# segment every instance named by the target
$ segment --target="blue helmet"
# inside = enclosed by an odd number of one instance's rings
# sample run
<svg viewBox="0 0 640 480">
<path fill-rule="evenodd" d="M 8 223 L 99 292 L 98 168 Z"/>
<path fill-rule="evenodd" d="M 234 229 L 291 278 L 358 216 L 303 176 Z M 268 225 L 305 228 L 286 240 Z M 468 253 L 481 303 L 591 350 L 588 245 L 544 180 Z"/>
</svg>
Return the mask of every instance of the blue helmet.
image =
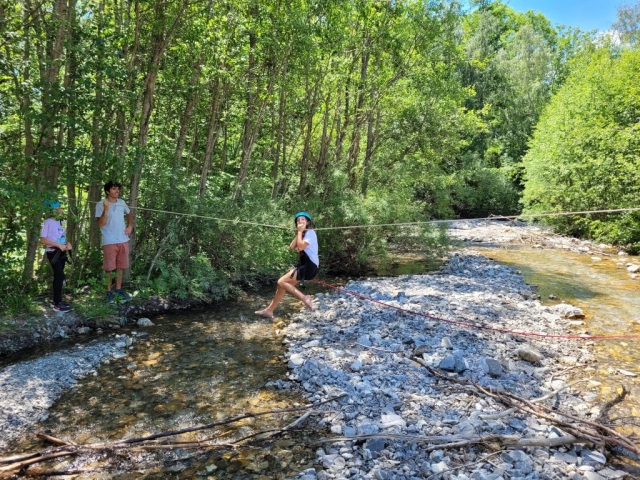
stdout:
<svg viewBox="0 0 640 480">
<path fill-rule="evenodd" d="M 303 217 L 307 218 L 310 222 L 312 221 L 311 217 L 307 212 L 301 211 L 302 212 L 298 212 L 294 217 L 294 222 L 297 222 L 297 219 L 302 216 Z"/>
<path fill-rule="evenodd" d="M 61 206 L 61 203 L 57 201 L 53 200 L 47 200 L 43 201 L 43 204 L 46 208 L 53 209 L 57 208 Z"/>
</svg>

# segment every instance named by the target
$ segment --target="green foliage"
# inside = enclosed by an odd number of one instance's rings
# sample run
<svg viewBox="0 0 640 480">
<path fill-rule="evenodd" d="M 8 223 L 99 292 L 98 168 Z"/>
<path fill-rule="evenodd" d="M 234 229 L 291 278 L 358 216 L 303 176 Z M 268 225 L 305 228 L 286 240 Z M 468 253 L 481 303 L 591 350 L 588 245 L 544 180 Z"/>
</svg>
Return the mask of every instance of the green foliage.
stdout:
<svg viewBox="0 0 640 480">
<path fill-rule="evenodd" d="M 228 277 L 212 268 L 210 260 L 203 255 L 199 255 L 169 264 L 164 258 L 156 263 L 159 273 L 150 286 L 157 294 L 172 295 L 180 299 L 197 298 L 195 299 L 218 300 L 226 298 L 230 286 Z M 175 250 L 177 255 L 184 252 L 180 250 Z"/>
<path fill-rule="evenodd" d="M 475 167 L 450 174 L 434 172 L 429 181 L 424 183 L 417 191 L 418 198 L 424 202 L 426 212 L 432 217 L 441 219 L 454 217 L 461 218 L 483 218 L 491 216 L 512 215 L 519 213 L 519 193 L 515 187 L 508 169 Z"/>
<path fill-rule="evenodd" d="M 34 301 L 34 297 L 30 295 L 25 294 L 25 292 L 16 292 L 10 289 L 9 286 L 5 286 L 5 291 L 6 293 L 2 298 L 0 302 L 0 309 L 3 313 L 3 317 L 11 318 L 17 315 L 29 317 L 39 312 Z"/>
<path fill-rule="evenodd" d="M 586 55 L 574 62 L 573 70 L 566 83 L 554 97 L 543 115 L 532 140 L 530 150 L 525 159 L 526 179 L 523 202 L 528 212 L 555 211 L 596 210 L 636 207 L 640 204 L 640 95 L 640 50 L 629 50 L 613 53 L 605 47 Z M 640 225 L 637 214 L 598 214 L 590 216 L 553 218 L 546 220 L 562 231 L 623 245 L 636 250 L 640 244 Z"/>
<path fill-rule="evenodd" d="M 53 0 L 43 0 L 35 11 L 19 0 L 7 0 L 3 5 L 4 48 L 0 49 L 0 251 L 0 295 L 26 295 L 50 288 L 49 270 L 35 276 L 43 199 L 53 195 L 67 202 L 68 237 L 74 239 L 75 261 L 67 283 L 86 296 L 85 285 L 103 281 L 99 235 L 92 212 L 107 179 L 123 182 L 122 198 L 136 209 L 130 284 L 142 296 L 156 294 L 212 299 L 226 297 L 233 285 L 252 283 L 279 274 L 296 260 L 288 246 L 294 233 L 291 215 L 302 208 L 312 211 L 318 227 L 362 226 L 514 212 L 521 155 L 543 105 L 564 77 L 563 68 L 581 38 L 560 33 L 539 13 L 518 14 L 501 2 L 486 2 L 468 15 L 450 0 L 412 0 L 404 2 L 273 2 L 269 0 L 223 0 L 215 2 L 147 2 L 134 9 L 126 2 L 79 2 L 63 16 Z M 368 270 L 370 261 L 384 256 L 390 242 L 423 248 L 437 255 L 444 244 L 439 232 L 430 228 L 378 227 L 319 231 L 322 269 L 352 275 Z M 104 285 L 95 284 L 100 295 L 86 305 L 88 315 L 102 318 L 110 313 L 101 303 Z"/>
<path fill-rule="evenodd" d="M 476 93 L 465 102 L 471 110 L 480 113 L 486 123 L 485 128 L 476 132 L 464 154 L 473 155 L 482 161 L 480 167 L 507 168 L 518 168 L 528 148 L 527 143 L 540 115 L 552 92 L 556 90 L 566 78 L 566 64 L 580 49 L 589 48 L 592 38 L 575 30 L 557 30 L 544 15 L 530 11 L 521 14 L 500 1 L 485 2 L 465 18 L 463 25 L 464 30 L 466 61 L 462 68 L 463 82 Z M 517 187 L 521 187 L 521 178 L 515 175 L 511 180 Z"/>
</svg>

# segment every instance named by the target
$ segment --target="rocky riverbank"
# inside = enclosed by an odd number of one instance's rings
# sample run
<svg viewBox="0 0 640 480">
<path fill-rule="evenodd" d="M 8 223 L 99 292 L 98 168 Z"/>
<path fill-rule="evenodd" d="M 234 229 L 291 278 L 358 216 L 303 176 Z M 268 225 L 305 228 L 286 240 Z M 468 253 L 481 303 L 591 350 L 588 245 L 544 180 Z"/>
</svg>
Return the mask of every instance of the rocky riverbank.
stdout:
<svg viewBox="0 0 640 480">
<path fill-rule="evenodd" d="M 315 311 L 296 314 L 284 329 L 290 378 L 271 383 L 275 389 L 302 388 L 309 400 L 314 402 L 345 394 L 341 401 L 326 405 L 319 420 L 327 439 L 317 451 L 316 468 L 299 473 L 304 480 L 337 478 L 410 479 L 443 478 L 454 480 L 511 478 L 592 480 L 622 478 L 626 474 L 613 467 L 606 451 L 581 443 L 549 447 L 567 434 L 551 422 L 519 411 L 504 415 L 505 406 L 471 386 L 439 379 L 427 366 L 455 380 L 472 380 L 489 391 L 515 394 L 532 400 L 558 390 L 544 402 L 576 416 L 593 420 L 601 414 L 601 405 L 589 381 L 570 386 L 569 377 L 579 370 L 586 380 L 595 367 L 591 341 L 536 337 L 469 328 L 468 323 L 495 329 L 560 335 L 585 333 L 581 311 L 570 305 L 543 306 L 519 273 L 489 260 L 466 248 L 452 255 L 444 267 L 434 274 L 368 279 L 348 283 L 347 290 L 424 316 L 386 307 L 343 293 L 318 294 L 314 300 Z M 104 328 L 103 336 L 93 342 L 0 369 L 0 449 L 42 420 L 57 398 L 83 376 L 95 374 L 100 363 L 124 356 L 139 335 L 118 335 L 119 320 L 89 328 Z M 456 224 L 449 235 L 468 244 L 533 241 L 546 234 L 518 224 L 472 224 Z M 500 453 L 485 446 L 446 448 L 440 445 L 475 436 L 524 439 L 539 446 L 511 448 Z M 46 331 L 63 338 L 88 332 L 82 320 L 69 314 L 45 320 Z M 556 236 L 551 242 L 572 245 L 571 249 L 592 255 L 601 248 L 603 254 L 618 255 L 614 250 Z M 152 304 L 158 313 L 190 307 L 157 298 Z M 130 305 L 120 318 L 135 319 L 152 310 Z M 634 263 L 623 255 L 620 262 Z M 540 249 L 553 246 L 540 242 Z"/>
<path fill-rule="evenodd" d="M 122 305 L 112 317 L 98 320 L 88 319 L 74 311 L 59 313 L 43 305 L 39 315 L 27 320 L 19 319 L 10 319 L 5 322 L 5 327 L 0 333 L 0 359 L 15 353 L 49 343 L 94 333 L 99 333 L 118 330 L 125 324 L 133 324 L 138 319 L 144 317 L 150 317 L 164 313 L 191 309 L 206 303 L 198 299 L 185 300 L 156 297 L 151 297 L 144 300 Z"/>
<path fill-rule="evenodd" d="M 131 347 L 134 339 L 126 335 L 112 335 L 106 338 L 45 355 L 35 359 L 14 364 L 0 370 L 0 450 L 8 448 L 12 441 L 31 429 L 37 423 L 46 419 L 48 415 L 47 411 L 55 402 L 62 393 L 70 388 L 80 379 L 88 375 L 97 375 L 97 369 L 101 363 L 126 356 L 126 349 Z"/>
<path fill-rule="evenodd" d="M 447 478 L 451 480 L 517 478 L 544 479 L 612 479 L 625 477 L 625 473 L 608 466 L 607 452 L 581 442 L 550 448 L 566 432 L 542 418 L 518 411 L 502 416 L 505 407 L 495 399 L 470 387 L 436 378 L 425 365 L 457 380 L 472 380 L 489 391 L 512 393 L 530 400 L 558 391 L 546 402 L 583 419 L 596 419 L 601 411 L 588 384 L 567 385 L 571 369 L 594 370 L 590 341 L 526 336 L 476 329 L 440 321 L 437 318 L 501 329 L 557 335 L 582 334 L 580 322 L 566 317 L 579 317 L 581 312 L 567 305 L 544 307 L 518 273 L 466 249 L 453 256 L 437 274 L 363 280 L 349 283 L 344 289 L 400 308 L 425 314 L 428 318 L 387 307 L 343 293 L 316 295 L 314 312 L 297 315 L 285 330 L 291 382 L 279 382 L 275 386 L 283 389 L 298 383 L 314 403 L 345 393 L 345 398 L 326 406 L 320 424 L 334 440 L 326 440 L 317 452 L 317 471 L 302 472 L 303 480 L 344 478 L 403 479 Z M 512 448 L 499 453 L 479 446 L 441 449 L 436 445 L 487 435 L 512 436 L 541 446 Z"/>
</svg>

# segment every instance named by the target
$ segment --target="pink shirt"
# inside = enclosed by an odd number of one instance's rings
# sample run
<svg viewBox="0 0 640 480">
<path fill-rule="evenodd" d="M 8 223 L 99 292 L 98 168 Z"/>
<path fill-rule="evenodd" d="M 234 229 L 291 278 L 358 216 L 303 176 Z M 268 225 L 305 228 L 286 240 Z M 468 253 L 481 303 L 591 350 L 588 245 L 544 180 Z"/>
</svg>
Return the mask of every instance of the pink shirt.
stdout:
<svg viewBox="0 0 640 480">
<path fill-rule="evenodd" d="M 48 218 L 44 223 L 42 227 L 40 236 L 54 242 L 62 244 L 66 244 L 66 230 L 62 227 L 61 223 L 53 218 Z M 46 246 L 45 251 L 54 251 L 56 247 Z"/>
</svg>

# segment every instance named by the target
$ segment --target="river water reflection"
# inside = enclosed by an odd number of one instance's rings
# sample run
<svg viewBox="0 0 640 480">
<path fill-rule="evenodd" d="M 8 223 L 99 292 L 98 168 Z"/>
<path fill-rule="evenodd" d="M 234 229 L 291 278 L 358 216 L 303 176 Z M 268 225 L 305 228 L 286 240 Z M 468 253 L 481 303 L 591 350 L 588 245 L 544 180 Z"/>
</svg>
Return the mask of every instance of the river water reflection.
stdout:
<svg viewBox="0 0 640 480">
<path fill-rule="evenodd" d="M 96 375 L 81 380 L 73 390 L 63 395 L 50 411 L 50 417 L 38 427 L 53 435 L 80 443 L 89 443 L 135 437 L 211 423 L 246 413 L 288 408 L 306 403 L 290 391 L 264 387 L 267 382 L 286 378 L 287 365 L 283 360 L 282 338 L 278 333 L 278 322 L 287 318 L 266 319 L 253 314 L 254 310 L 264 306 L 274 291 L 270 289 L 210 308 L 153 318 L 155 326 L 135 331 L 136 343 L 126 357 L 101 365 Z M 184 460 L 191 453 L 179 449 L 161 458 L 145 452 L 136 456 L 144 463 L 155 462 L 155 466 L 124 474 L 109 474 L 108 478 L 244 478 L 269 479 L 282 478 L 313 466 L 314 451 L 295 438 L 279 439 L 268 451 L 237 448 L 195 461 Z M 303 413 L 259 417 L 211 430 L 172 437 L 180 442 L 219 437 L 221 443 L 228 443 L 251 434 L 287 425 Z M 300 308 L 300 304 L 287 298 L 279 312 L 287 315 Z M 31 444 L 21 445 L 20 452 L 44 446 L 35 439 Z M 66 461 L 55 468 L 70 468 Z M 101 465 L 100 459 L 95 459 L 95 466 Z M 84 474 L 79 478 L 95 478 Z M 132 335 L 132 331 L 120 331 Z"/>
</svg>

